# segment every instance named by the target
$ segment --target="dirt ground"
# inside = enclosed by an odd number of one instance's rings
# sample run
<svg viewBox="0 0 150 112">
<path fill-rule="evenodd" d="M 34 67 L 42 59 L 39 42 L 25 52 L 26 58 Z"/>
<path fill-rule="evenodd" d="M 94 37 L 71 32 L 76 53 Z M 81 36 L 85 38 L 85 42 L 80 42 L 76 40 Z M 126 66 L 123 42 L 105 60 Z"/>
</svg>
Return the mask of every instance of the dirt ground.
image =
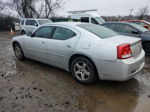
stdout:
<svg viewBox="0 0 150 112">
<path fill-rule="evenodd" d="M 22 62 L 16 59 L 12 49 L 11 42 L 12 37 L 8 36 L 7 32 L 0 32 L 0 112 L 150 112 L 150 57 L 146 57 L 146 64 L 143 70 L 138 75 L 131 79 L 125 82 L 99 81 L 92 85 L 84 86 L 76 82 L 70 74 L 62 70 L 34 61 L 30 60 L 26 60 Z"/>
</svg>

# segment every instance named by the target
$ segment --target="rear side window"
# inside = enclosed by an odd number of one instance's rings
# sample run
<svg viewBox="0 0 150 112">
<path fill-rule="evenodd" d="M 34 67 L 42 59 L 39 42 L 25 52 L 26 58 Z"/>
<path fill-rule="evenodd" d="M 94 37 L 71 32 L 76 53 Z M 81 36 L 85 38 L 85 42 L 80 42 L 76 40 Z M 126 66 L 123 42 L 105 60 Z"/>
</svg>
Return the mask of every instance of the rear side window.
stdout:
<svg viewBox="0 0 150 112">
<path fill-rule="evenodd" d="M 35 37 L 46 38 L 50 38 L 51 37 L 51 33 L 53 29 L 53 27 L 49 26 L 43 26 L 45 27 L 41 27 L 35 31 L 33 36 Z"/>
<path fill-rule="evenodd" d="M 81 22 L 84 22 L 89 23 L 89 17 L 81 17 Z"/>
<path fill-rule="evenodd" d="M 75 34 L 72 30 L 62 27 L 56 27 L 55 31 L 53 35 L 53 39 L 60 40 L 66 40 L 71 38 L 75 36 L 76 36 L 76 32 Z"/>
<path fill-rule="evenodd" d="M 38 25 L 36 21 L 34 20 L 26 20 L 26 25 L 37 26 Z"/>
<path fill-rule="evenodd" d="M 112 36 L 116 36 L 119 35 L 115 32 L 105 27 L 99 25 L 91 24 L 81 24 L 77 25 L 77 26 L 86 30 L 94 34 L 103 39 L 105 38 L 114 37 Z"/>
<path fill-rule="evenodd" d="M 114 24 L 114 30 L 118 32 L 127 33 L 133 33 L 131 32 L 135 30 L 135 29 L 128 25 L 124 24 Z"/>
<path fill-rule="evenodd" d="M 21 23 L 21 25 L 24 25 L 24 20 L 22 20 Z"/>
</svg>

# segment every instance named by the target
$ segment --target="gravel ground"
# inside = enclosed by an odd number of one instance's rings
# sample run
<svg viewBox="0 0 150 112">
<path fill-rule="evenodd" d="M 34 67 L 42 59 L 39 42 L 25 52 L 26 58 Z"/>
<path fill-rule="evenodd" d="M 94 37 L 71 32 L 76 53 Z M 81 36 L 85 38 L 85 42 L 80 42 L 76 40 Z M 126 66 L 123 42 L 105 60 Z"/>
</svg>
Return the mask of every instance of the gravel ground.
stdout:
<svg viewBox="0 0 150 112">
<path fill-rule="evenodd" d="M 6 32 L 0 32 L 0 112 L 150 112 L 150 57 L 146 57 L 146 64 L 144 68 L 138 75 L 131 79 L 125 82 L 104 81 L 98 80 L 94 85 L 84 86 L 76 82 L 70 74 L 65 71 L 31 60 L 27 59 L 27 60 L 21 62 L 16 59 L 12 49 L 11 42 L 12 37 Z"/>
</svg>

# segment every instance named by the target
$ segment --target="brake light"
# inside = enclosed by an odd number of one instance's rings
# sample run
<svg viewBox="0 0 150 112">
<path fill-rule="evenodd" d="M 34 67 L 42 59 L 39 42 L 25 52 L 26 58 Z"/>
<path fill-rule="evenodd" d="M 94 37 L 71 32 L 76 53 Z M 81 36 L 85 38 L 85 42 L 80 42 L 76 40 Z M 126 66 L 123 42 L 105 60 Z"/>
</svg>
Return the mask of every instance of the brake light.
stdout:
<svg viewBox="0 0 150 112">
<path fill-rule="evenodd" d="M 117 49 L 118 59 L 126 59 L 132 57 L 132 54 L 130 44 L 122 44 L 118 46 L 117 45 Z"/>
</svg>

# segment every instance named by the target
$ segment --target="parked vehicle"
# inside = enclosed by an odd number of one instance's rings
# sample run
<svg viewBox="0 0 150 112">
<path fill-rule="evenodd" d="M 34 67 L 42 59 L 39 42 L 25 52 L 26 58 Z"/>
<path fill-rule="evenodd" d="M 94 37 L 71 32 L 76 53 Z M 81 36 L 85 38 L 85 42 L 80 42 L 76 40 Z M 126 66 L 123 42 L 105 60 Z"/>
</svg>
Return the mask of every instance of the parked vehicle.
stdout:
<svg viewBox="0 0 150 112">
<path fill-rule="evenodd" d="M 142 40 L 143 49 L 145 50 L 146 54 L 146 55 L 150 55 L 150 31 L 147 29 L 139 25 L 133 23 L 125 22 L 108 22 L 101 25 L 104 26 L 113 30 L 119 33 L 120 34 L 129 36 L 141 38 Z"/>
<path fill-rule="evenodd" d="M 51 23 L 52 21 L 48 19 L 43 19 L 37 18 L 39 19 L 29 18 L 25 18 L 27 19 L 22 19 L 20 23 L 20 28 L 21 26 L 20 30 L 21 34 L 26 34 L 26 33 L 34 31 L 36 28 L 42 25 L 47 23 Z"/>
<path fill-rule="evenodd" d="M 146 21 L 142 20 L 124 20 L 127 22 L 131 22 L 139 25 L 146 28 L 146 29 L 150 30 L 150 23 Z"/>
<path fill-rule="evenodd" d="M 94 12 L 98 10 L 94 9 L 92 10 L 88 10 L 74 11 L 69 11 L 70 14 L 71 12 L 70 18 L 75 22 L 83 22 L 97 24 L 101 24 L 105 22 L 105 20 L 96 12 Z"/>
<path fill-rule="evenodd" d="M 68 22 L 66 23 L 55 23 L 47 24 L 43 25 L 36 30 L 32 33 L 28 33 L 27 35 L 18 36 L 13 38 L 12 41 L 13 48 L 16 56 L 19 60 L 24 60 L 25 58 L 29 58 L 58 67 L 67 71 L 70 71 L 74 77 L 77 81 L 83 84 L 89 84 L 95 81 L 98 77 L 104 80 L 112 80 L 123 81 L 127 80 L 131 78 L 135 75 L 143 68 L 145 63 L 144 60 L 145 53 L 142 49 L 141 43 L 141 39 L 124 36 L 119 35 L 113 31 L 109 29 L 99 25 L 89 24 L 77 22 L 77 23 Z"/>
</svg>

